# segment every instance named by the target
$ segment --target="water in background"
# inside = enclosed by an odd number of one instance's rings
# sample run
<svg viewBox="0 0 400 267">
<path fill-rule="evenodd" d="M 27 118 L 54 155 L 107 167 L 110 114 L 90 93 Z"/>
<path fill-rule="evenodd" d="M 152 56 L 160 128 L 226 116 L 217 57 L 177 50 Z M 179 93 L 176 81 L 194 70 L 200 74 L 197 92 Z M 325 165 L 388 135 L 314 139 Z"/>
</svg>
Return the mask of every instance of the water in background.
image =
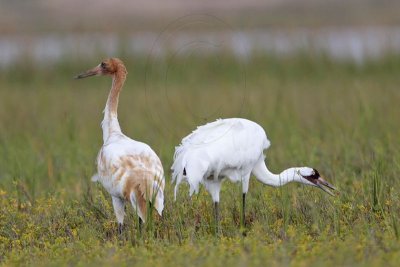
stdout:
<svg viewBox="0 0 400 267">
<path fill-rule="evenodd" d="M 28 59 L 34 62 L 51 64 L 64 58 L 88 58 L 100 54 L 107 56 L 117 56 L 121 49 L 129 55 L 139 55 L 161 57 L 171 53 L 178 57 L 194 53 L 203 53 L 210 54 L 228 51 L 240 59 L 244 59 L 253 53 L 265 53 L 286 56 L 302 52 L 317 54 L 324 54 L 335 60 L 349 60 L 361 64 L 367 59 L 378 59 L 387 54 L 400 54 L 400 27 L 367 27 L 365 28 L 329 28 L 321 29 L 269 30 L 261 29 L 242 31 L 225 31 L 175 32 L 171 35 L 153 32 L 138 32 L 123 36 L 109 33 L 49 34 L 25 36 L 21 35 L 3 35 L 0 40 L 0 67 L 4 68 L 16 62 Z"/>
</svg>

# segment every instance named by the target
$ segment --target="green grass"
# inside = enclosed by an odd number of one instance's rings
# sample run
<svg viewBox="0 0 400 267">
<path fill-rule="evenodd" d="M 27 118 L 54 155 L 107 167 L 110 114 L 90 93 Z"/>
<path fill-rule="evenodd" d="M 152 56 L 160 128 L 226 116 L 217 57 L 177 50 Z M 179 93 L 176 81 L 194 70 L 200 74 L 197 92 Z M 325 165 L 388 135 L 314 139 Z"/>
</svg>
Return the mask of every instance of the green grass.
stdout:
<svg viewBox="0 0 400 267">
<path fill-rule="evenodd" d="M 239 63 L 226 55 L 216 58 L 189 58 L 148 61 L 139 57 L 127 62 L 129 76 L 120 100 L 119 117 L 124 132 L 130 137 L 150 144 L 160 157 L 166 173 L 165 208 L 163 217 L 154 216 L 153 224 L 139 236 L 136 217 L 129 208 L 123 239 L 118 237 L 110 196 L 99 185 L 89 182 L 95 170 L 94 159 L 102 143 L 100 123 L 111 80 L 104 77 L 78 81 L 71 78 L 76 74 L 99 63 L 101 59 L 82 61 L 63 61 L 52 67 L 40 66 L 27 62 L 0 72 L 0 261 L 5 265 L 109 265 L 118 264 L 134 266 L 266 266 L 396 266 L 400 260 L 399 222 L 400 212 L 400 153 L 399 149 L 400 125 L 400 57 L 390 57 L 360 66 L 349 63 L 335 63 L 326 58 L 301 55 L 294 58 L 255 56 L 245 63 Z M 293 184 L 278 189 L 264 186 L 252 178 L 247 199 L 247 237 L 241 235 L 241 196 L 239 184 L 224 183 L 221 195 L 221 237 L 215 238 L 211 198 L 203 188 L 198 195 L 189 200 L 187 187 L 181 189 L 177 201 L 173 203 L 173 188 L 170 184 L 169 170 L 175 145 L 196 126 L 220 117 L 245 117 L 259 122 L 265 129 L 273 145 L 267 152 L 267 163 L 274 172 L 293 166 L 309 166 L 317 168 L 341 192 L 335 199 L 317 189 Z"/>
</svg>

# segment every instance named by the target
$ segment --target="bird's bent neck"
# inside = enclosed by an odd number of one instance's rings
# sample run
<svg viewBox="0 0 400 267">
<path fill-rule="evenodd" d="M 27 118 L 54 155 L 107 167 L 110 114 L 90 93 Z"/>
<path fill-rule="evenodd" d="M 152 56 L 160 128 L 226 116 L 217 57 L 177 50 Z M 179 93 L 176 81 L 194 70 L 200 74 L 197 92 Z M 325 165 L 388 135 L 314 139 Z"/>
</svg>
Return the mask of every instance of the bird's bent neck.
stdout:
<svg viewBox="0 0 400 267">
<path fill-rule="evenodd" d="M 274 174 L 268 170 L 264 162 L 263 162 L 257 166 L 253 171 L 253 173 L 257 178 L 260 181 L 265 184 L 276 187 L 285 185 L 286 184 L 290 182 L 302 182 L 302 180 L 299 176 L 296 170 L 298 169 L 294 168 L 290 168 L 283 171 L 279 174 Z"/>
<path fill-rule="evenodd" d="M 126 79 L 126 71 L 123 67 L 123 69 L 118 69 L 113 76 L 112 85 L 108 98 L 104 112 L 104 118 L 102 124 L 103 136 L 103 140 L 105 143 L 112 133 L 121 133 L 121 129 L 118 120 L 118 116 L 117 112 L 120 92 Z"/>
</svg>

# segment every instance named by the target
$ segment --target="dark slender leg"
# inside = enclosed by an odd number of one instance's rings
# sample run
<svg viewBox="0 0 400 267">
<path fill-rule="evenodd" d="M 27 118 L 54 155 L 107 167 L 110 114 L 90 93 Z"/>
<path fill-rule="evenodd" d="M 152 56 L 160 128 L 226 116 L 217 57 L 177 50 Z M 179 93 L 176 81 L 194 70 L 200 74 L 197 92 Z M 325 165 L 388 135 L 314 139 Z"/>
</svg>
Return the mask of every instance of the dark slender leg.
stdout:
<svg viewBox="0 0 400 267">
<path fill-rule="evenodd" d="M 122 223 L 118 223 L 118 234 L 121 235 L 122 235 L 123 229 L 123 224 Z"/>
<path fill-rule="evenodd" d="M 214 202 L 215 219 L 215 234 L 218 235 L 219 235 L 219 204 L 218 202 Z"/>
<path fill-rule="evenodd" d="M 142 233 L 142 228 L 143 222 L 141 218 L 139 216 L 139 232 Z"/>
<path fill-rule="evenodd" d="M 245 217 L 245 205 L 246 197 L 246 193 L 243 193 L 242 196 L 242 226 L 245 227 L 245 222 L 246 224 Z"/>
</svg>

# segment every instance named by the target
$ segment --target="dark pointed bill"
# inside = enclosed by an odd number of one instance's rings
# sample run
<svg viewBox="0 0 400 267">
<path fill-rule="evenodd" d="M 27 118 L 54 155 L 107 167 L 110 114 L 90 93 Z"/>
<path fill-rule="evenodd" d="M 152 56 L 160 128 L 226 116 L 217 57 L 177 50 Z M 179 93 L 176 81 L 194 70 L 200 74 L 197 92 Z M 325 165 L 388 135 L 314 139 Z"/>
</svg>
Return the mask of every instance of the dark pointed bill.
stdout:
<svg viewBox="0 0 400 267">
<path fill-rule="evenodd" d="M 94 68 L 89 70 L 74 77 L 74 79 L 80 79 L 88 77 L 97 75 L 101 74 L 101 68 L 97 67 Z"/>
<path fill-rule="evenodd" d="M 319 177 L 316 182 L 316 186 L 323 190 L 325 192 L 333 196 L 335 196 L 335 194 L 329 190 L 329 189 L 334 190 L 338 190 L 335 187 L 328 182 L 323 179 L 324 178 Z M 328 189 L 326 188 L 330 188 Z"/>
</svg>

